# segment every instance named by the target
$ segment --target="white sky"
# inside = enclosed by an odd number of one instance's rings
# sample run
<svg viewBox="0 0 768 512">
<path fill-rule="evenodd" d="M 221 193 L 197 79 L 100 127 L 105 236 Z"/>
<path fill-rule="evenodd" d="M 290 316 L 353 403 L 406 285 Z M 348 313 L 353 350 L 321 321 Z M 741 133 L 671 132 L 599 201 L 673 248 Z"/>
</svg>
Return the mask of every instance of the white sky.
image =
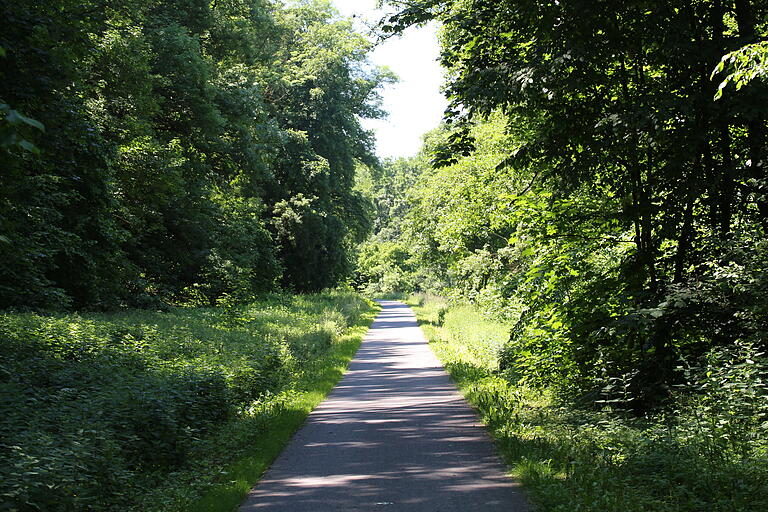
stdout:
<svg viewBox="0 0 768 512">
<path fill-rule="evenodd" d="M 447 103 L 440 91 L 443 79 L 443 72 L 437 60 L 439 56 L 439 46 L 434 23 L 423 27 L 411 27 L 401 37 L 391 38 L 376 48 L 371 56 L 372 63 L 381 66 L 387 66 L 399 76 L 399 82 L 386 87 L 382 92 L 383 108 L 390 114 L 385 120 L 363 120 L 363 127 L 376 131 L 377 141 L 377 152 L 380 157 L 390 157 L 411 156 L 417 153 L 421 146 L 421 135 L 439 125 Z M 370 26 L 382 17 L 383 12 L 374 8 L 377 0 L 331 0 L 344 17 L 354 15 Z"/>
</svg>

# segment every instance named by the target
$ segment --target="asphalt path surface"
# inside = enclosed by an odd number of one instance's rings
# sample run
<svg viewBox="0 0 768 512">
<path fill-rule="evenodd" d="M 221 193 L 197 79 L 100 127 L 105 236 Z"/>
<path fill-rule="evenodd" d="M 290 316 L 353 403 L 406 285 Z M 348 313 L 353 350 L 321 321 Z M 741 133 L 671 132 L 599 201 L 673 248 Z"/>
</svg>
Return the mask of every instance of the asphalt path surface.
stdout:
<svg viewBox="0 0 768 512">
<path fill-rule="evenodd" d="M 383 310 L 372 325 L 346 375 L 324 403 L 317 407 L 241 506 L 240 511 L 332 512 L 343 511 L 494 511 L 521 512 L 529 509 L 518 485 L 508 477 L 488 435 L 469 406 L 458 393 L 429 347 L 409 307 L 399 302 L 382 301 Z"/>
</svg>

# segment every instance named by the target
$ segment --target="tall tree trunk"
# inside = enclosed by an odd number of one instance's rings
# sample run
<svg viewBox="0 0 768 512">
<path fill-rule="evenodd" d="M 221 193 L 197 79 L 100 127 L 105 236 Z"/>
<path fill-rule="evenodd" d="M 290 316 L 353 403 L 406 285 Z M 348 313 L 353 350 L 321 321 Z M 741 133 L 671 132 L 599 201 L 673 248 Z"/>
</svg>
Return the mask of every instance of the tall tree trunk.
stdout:
<svg viewBox="0 0 768 512">
<path fill-rule="evenodd" d="M 651 292 L 656 293 L 658 288 L 652 232 L 651 206 L 646 184 L 643 178 L 640 157 L 640 138 L 636 125 L 631 132 L 631 145 L 628 164 L 633 190 L 632 194 L 635 205 L 635 222 L 636 234 L 635 241 L 642 264 L 647 268 Z M 629 79 L 624 57 L 620 58 L 620 72 L 622 92 L 627 105 L 637 109 L 636 103 L 631 96 L 629 90 Z M 648 172 L 650 176 L 652 170 L 649 168 Z"/>
<path fill-rule="evenodd" d="M 716 124 L 719 132 L 721 163 L 719 180 L 715 182 L 717 188 L 711 192 L 717 197 L 716 211 L 716 217 L 713 224 L 717 226 L 723 238 L 728 238 L 731 232 L 732 214 L 732 206 L 734 202 L 735 185 L 730 130 L 730 121 L 727 109 L 721 108 Z M 726 50 L 723 41 L 725 8 L 722 0 L 715 0 L 712 10 L 712 19 L 713 41 L 718 55 L 724 54 Z"/>
<path fill-rule="evenodd" d="M 684 277 L 685 267 L 688 257 L 688 253 L 691 249 L 693 237 L 693 208 L 695 200 L 695 194 L 689 190 L 686 202 L 685 209 L 683 213 L 683 223 L 678 238 L 678 242 L 677 251 L 675 257 L 675 265 L 673 282 L 678 283 L 682 282 Z M 698 166 L 694 166 L 695 170 Z"/>
<path fill-rule="evenodd" d="M 731 144 L 730 129 L 727 120 L 721 120 L 720 138 L 721 144 L 722 163 L 721 180 L 719 194 L 719 221 L 720 231 L 723 237 L 729 237 L 731 232 L 732 216 L 732 207 L 735 190 L 735 183 L 733 173 L 733 163 L 731 153 Z"/>
<path fill-rule="evenodd" d="M 765 120 L 763 116 L 758 115 L 748 120 L 747 124 L 748 132 L 748 141 L 750 165 L 750 176 L 761 182 L 766 179 L 764 156 L 766 136 Z M 754 12 L 750 0 L 735 0 L 735 12 L 739 33 L 744 43 L 754 42 L 756 37 Z M 764 230 L 768 234 L 768 202 L 762 197 L 763 193 L 757 193 L 756 200 Z"/>
<path fill-rule="evenodd" d="M 694 230 L 693 208 L 698 198 L 706 188 L 707 179 L 715 175 L 709 136 L 711 111 L 710 106 L 713 94 L 712 83 L 709 79 L 706 31 L 702 26 L 692 6 L 687 4 L 685 11 L 688 17 L 691 35 L 700 58 L 691 64 L 692 89 L 690 94 L 692 99 L 695 121 L 689 136 L 688 147 L 696 149 L 688 174 L 683 173 L 682 178 L 683 187 L 680 193 L 683 197 L 682 206 L 682 225 L 677 234 L 677 245 L 674 264 L 673 283 L 683 282 L 690 252 L 693 246 Z"/>
</svg>

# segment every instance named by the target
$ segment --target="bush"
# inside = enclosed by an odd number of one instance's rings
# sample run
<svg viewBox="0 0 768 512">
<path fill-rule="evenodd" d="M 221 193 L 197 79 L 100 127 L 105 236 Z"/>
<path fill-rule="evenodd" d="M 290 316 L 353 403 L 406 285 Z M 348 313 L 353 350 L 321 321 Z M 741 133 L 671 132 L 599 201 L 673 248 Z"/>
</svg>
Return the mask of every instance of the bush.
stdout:
<svg viewBox="0 0 768 512">
<path fill-rule="evenodd" d="M 714 349 L 699 359 L 678 367 L 683 383 L 672 392 L 671 400 L 654 414 L 638 417 L 625 409 L 634 399 L 627 379 L 608 378 L 599 403 L 586 408 L 564 399 L 557 386 L 535 385 L 510 369 L 498 372 L 497 363 L 504 369 L 503 358 L 524 359 L 529 355 L 515 351 L 515 346 L 506 342 L 507 324 L 487 319 L 471 306 L 450 307 L 441 326 L 434 320 L 445 303 L 434 299 L 425 299 L 422 306 L 415 309 L 434 350 L 470 402 L 476 407 L 491 430 L 499 448 L 540 509 L 550 511 L 675 512 L 768 510 L 768 359 L 756 345 L 746 342 Z M 501 363 L 494 355 L 503 344 Z"/>
<path fill-rule="evenodd" d="M 177 309 L 164 313 L 133 311 L 109 314 L 43 316 L 31 314 L 0 314 L 0 460 L 0 493 L 5 509 L 62 511 L 130 509 L 142 494 L 184 468 L 199 467 L 202 461 L 190 459 L 228 424 L 248 415 L 255 406 L 289 390 L 305 366 L 321 355 L 369 308 L 362 298 L 345 290 L 307 296 L 268 296 L 255 303 L 228 309 Z"/>
<path fill-rule="evenodd" d="M 719 347 L 708 352 L 701 361 L 693 365 L 684 364 L 679 367 L 684 376 L 684 384 L 678 386 L 674 396 L 675 427 L 687 445 L 695 445 L 702 456 L 714 462 L 731 458 L 740 459 L 768 453 L 768 357 L 752 343 L 743 342 L 730 347 Z"/>
</svg>

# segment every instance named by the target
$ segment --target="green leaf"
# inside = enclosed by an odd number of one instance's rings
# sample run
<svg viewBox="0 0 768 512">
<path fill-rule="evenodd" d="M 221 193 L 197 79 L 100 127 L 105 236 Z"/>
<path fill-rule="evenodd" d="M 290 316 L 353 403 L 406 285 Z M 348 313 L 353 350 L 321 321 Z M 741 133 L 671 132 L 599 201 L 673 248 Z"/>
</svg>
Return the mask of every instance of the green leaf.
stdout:
<svg viewBox="0 0 768 512">
<path fill-rule="evenodd" d="M 22 141 L 18 142 L 18 146 L 19 146 L 25 150 L 35 154 L 40 154 L 40 150 L 35 145 L 30 142 L 26 140 L 20 140 Z"/>
<path fill-rule="evenodd" d="M 45 129 L 44 125 L 40 122 L 34 119 L 21 115 L 20 116 L 22 122 L 39 130 L 44 132 L 46 130 Z"/>
<path fill-rule="evenodd" d="M 5 120 L 12 125 L 16 126 L 21 124 L 25 124 L 29 126 L 33 127 L 41 131 L 45 131 L 44 125 L 38 121 L 20 114 L 17 110 L 9 110 Z"/>
<path fill-rule="evenodd" d="M 18 112 L 14 110 L 8 110 L 8 114 L 7 114 L 5 119 L 9 124 L 13 125 L 17 125 L 21 123 L 20 116 Z"/>
</svg>

